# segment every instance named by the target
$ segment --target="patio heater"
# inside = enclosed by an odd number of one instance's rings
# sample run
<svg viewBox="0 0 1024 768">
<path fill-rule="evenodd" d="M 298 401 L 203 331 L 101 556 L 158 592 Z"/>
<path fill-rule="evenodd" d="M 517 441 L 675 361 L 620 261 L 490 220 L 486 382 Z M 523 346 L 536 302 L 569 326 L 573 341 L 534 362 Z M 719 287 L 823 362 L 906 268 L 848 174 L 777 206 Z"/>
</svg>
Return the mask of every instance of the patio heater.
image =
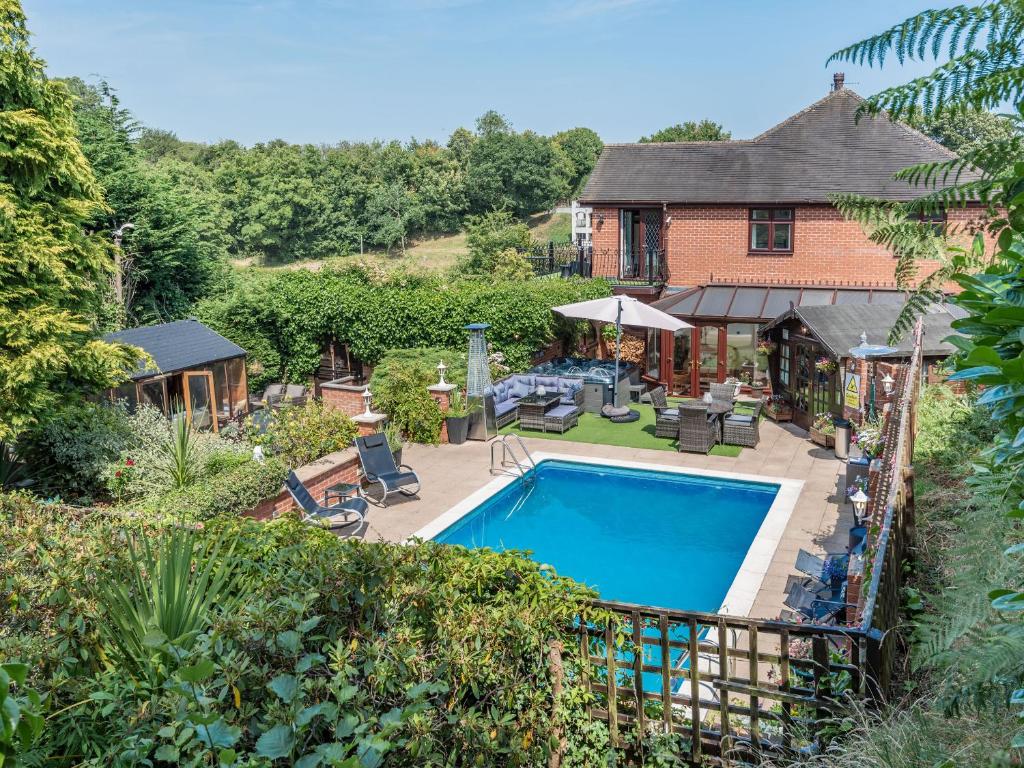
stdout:
<svg viewBox="0 0 1024 768">
<path fill-rule="evenodd" d="M 467 366 L 467 378 L 466 393 L 469 416 L 468 439 L 485 441 L 497 435 L 493 410 L 493 401 L 489 409 L 487 404 L 491 381 L 485 332 L 489 325 L 485 323 L 475 323 L 464 326 L 469 332 L 469 346 Z"/>
<path fill-rule="evenodd" d="M 872 422 L 877 418 L 876 403 L 876 390 L 875 386 L 876 368 L 875 358 L 893 355 L 898 349 L 882 345 L 869 345 L 867 341 L 867 335 L 864 331 L 860 337 L 860 344 L 849 350 L 851 356 L 857 359 L 863 359 L 870 362 L 869 383 L 869 408 L 868 417 Z"/>
</svg>

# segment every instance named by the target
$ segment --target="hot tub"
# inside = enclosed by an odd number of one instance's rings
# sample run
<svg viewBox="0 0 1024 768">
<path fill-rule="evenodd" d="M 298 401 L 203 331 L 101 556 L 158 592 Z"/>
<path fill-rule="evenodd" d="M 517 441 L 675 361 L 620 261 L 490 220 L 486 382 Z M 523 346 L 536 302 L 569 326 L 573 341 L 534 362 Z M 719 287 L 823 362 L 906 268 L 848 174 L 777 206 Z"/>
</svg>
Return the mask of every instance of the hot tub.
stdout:
<svg viewBox="0 0 1024 768">
<path fill-rule="evenodd" d="M 613 398 L 615 374 L 615 360 L 593 360 L 585 358 L 562 357 L 554 359 L 531 368 L 528 373 L 539 375 L 556 376 L 581 379 L 584 384 L 584 410 L 588 412 L 599 413 L 604 405 L 612 404 Z M 619 367 L 618 405 L 626 405 L 629 401 L 629 384 L 639 381 L 639 369 L 631 363 L 620 362 Z"/>
</svg>

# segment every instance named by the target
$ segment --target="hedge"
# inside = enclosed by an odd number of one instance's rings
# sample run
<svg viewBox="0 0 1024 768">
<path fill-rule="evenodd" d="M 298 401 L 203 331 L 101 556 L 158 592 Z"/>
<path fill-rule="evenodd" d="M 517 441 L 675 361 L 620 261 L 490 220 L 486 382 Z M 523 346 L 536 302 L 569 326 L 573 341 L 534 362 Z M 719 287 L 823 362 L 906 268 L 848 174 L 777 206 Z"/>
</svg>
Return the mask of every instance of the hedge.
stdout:
<svg viewBox="0 0 1024 768">
<path fill-rule="evenodd" d="M 245 278 L 227 295 L 202 301 L 196 310 L 201 320 L 249 352 L 250 386 L 257 390 L 270 380 L 305 380 L 317 370 L 324 341 L 332 338 L 349 344 L 355 357 L 374 366 L 388 349 L 422 347 L 466 348 L 468 338 L 464 326 L 472 322 L 489 322 L 488 339 L 494 349 L 503 353 L 512 369 L 525 370 L 533 353 L 558 337 L 572 338 L 578 325 L 555 316 L 551 307 L 611 295 L 608 281 L 576 278 L 514 281 L 398 275 L 375 283 L 361 270 L 285 271 Z"/>
</svg>

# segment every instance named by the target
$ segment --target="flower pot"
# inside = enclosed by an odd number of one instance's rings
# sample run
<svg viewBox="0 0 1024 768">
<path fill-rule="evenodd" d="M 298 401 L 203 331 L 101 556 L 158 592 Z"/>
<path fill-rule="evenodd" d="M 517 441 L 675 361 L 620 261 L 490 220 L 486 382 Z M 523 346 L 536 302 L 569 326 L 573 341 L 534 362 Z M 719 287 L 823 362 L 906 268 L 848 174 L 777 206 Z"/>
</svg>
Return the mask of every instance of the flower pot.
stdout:
<svg viewBox="0 0 1024 768">
<path fill-rule="evenodd" d="M 763 398 L 764 388 L 751 386 L 750 389 L 750 397 L 754 399 L 759 400 Z"/>
<path fill-rule="evenodd" d="M 446 417 L 445 421 L 447 430 L 448 440 L 449 444 L 462 444 L 467 440 L 469 415 L 457 417 Z"/>
<path fill-rule="evenodd" d="M 792 420 L 792 410 L 787 409 L 779 411 L 766 410 L 764 413 L 770 419 L 776 422 L 788 422 Z"/>
<path fill-rule="evenodd" d="M 828 434 L 818 430 L 812 426 L 809 431 L 810 440 L 814 443 L 823 447 L 828 448 L 835 446 L 835 436 L 832 434 Z"/>
</svg>

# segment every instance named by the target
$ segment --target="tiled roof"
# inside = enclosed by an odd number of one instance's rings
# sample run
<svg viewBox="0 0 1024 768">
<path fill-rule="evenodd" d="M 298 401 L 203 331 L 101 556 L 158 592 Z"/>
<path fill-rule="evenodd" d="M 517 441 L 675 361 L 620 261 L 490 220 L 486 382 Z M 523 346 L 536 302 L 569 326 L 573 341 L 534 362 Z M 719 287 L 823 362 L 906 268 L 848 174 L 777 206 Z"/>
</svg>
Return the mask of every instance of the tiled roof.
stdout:
<svg viewBox="0 0 1024 768">
<path fill-rule="evenodd" d="M 855 112 L 864 99 L 846 88 L 836 91 L 754 139 L 740 141 L 621 144 L 606 145 L 580 198 L 585 204 L 616 203 L 781 203 L 826 202 L 833 193 L 853 193 L 895 200 L 907 200 L 921 195 L 921 189 L 891 178 L 895 171 L 919 163 L 949 160 L 954 154 L 919 132 L 883 117 L 863 117 L 857 122 Z"/>
<path fill-rule="evenodd" d="M 764 327 L 766 331 L 787 320 L 797 318 L 824 347 L 836 358 L 848 358 L 850 349 L 859 345 L 861 334 L 866 332 L 869 344 L 887 344 L 887 338 L 902 309 L 902 305 L 882 306 L 863 304 L 854 305 L 802 306 L 786 312 Z M 943 340 L 955 333 L 950 324 L 961 313 L 953 304 L 932 305 L 923 316 L 924 333 L 923 352 L 925 356 L 945 356 L 956 350 L 954 346 Z M 908 332 L 895 347 L 897 351 L 888 357 L 906 357 L 913 349 L 912 333 Z"/>
<path fill-rule="evenodd" d="M 840 305 L 855 304 L 883 305 L 890 306 L 904 304 L 905 292 L 894 289 L 873 288 L 812 286 L 711 284 L 677 290 L 653 302 L 653 306 L 669 314 L 682 317 L 726 318 L 770 320 L 787 311 L 793 306 L 801 307 L 836 304 Z"/>
<path fill-rule="evenodd" d="M 109 341 L 115 341 L 142 348 L 153 358 L 159 370 L 146 369 L 142 366 L 130 377 L 134 380 L 150 377 L 162 373 L 170 373 L 204 366 L 210 363 L 247 354 L 245 350 L 196 320 L 188 319 L 157 325 L 134 328 L 108 334 L 104 338 Z"/>
</svg>

